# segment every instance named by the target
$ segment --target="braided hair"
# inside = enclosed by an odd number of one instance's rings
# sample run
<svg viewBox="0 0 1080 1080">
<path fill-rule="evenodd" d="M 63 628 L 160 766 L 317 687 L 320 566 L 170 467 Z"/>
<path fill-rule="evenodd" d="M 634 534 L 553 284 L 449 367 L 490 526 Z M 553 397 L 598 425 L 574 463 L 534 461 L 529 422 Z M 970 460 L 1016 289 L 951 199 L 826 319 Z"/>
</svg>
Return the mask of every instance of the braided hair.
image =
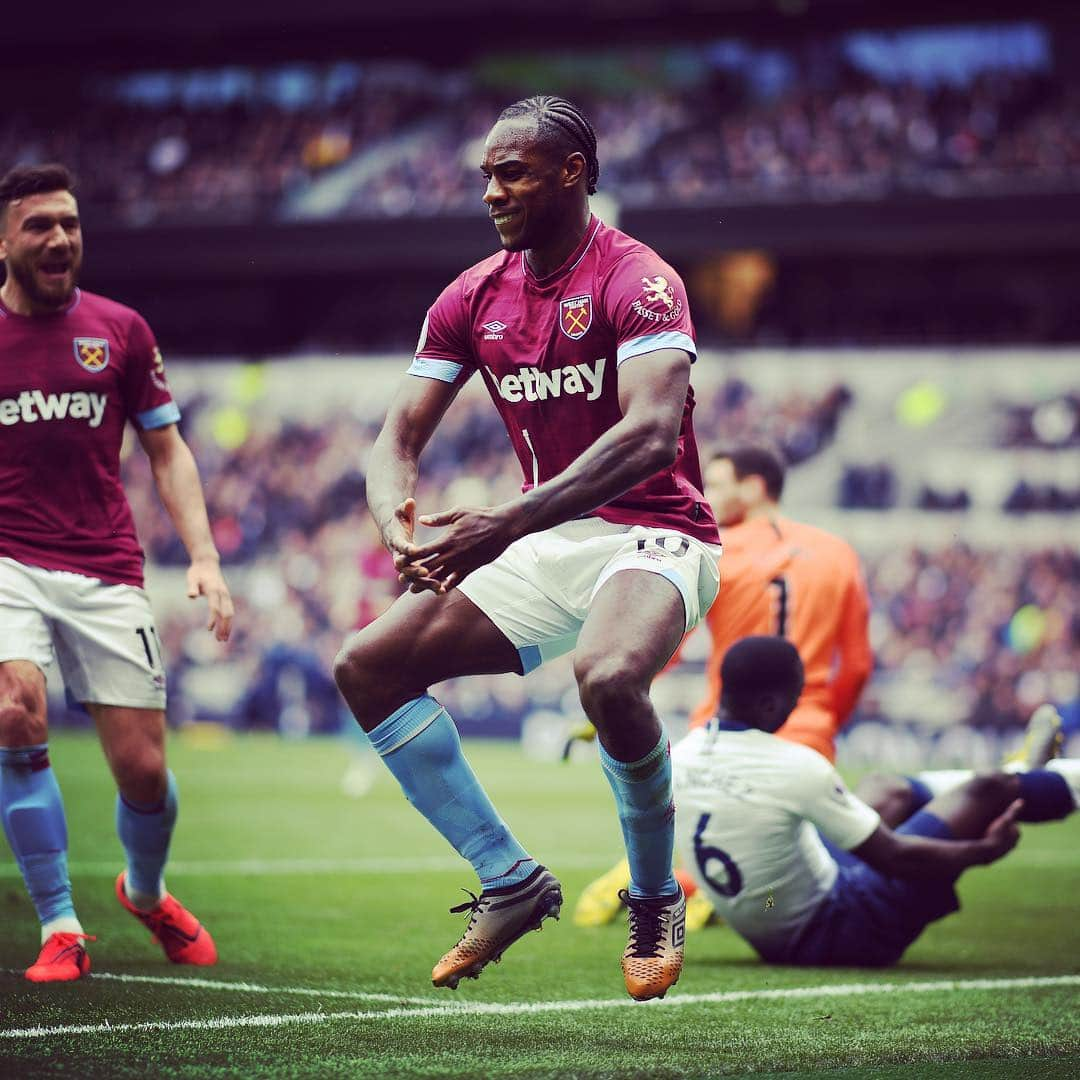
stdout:
<svg viewBox="0 0 1080 1080">
<path fill-rule="evenodd" d="M 589 195 L 595 194 L 600 171 L 597 156 L 597 135 L 592 125 L 579 108 L 564 98 L 551 95 L 537 95 L 520 101 L 507 107 L 498 117 L 498 121 L 527 117 L 536 118 L 539 138 L 563 153 L 581 153 L 585 158 L 587 174 L 587 191 Z"/>
</svg>

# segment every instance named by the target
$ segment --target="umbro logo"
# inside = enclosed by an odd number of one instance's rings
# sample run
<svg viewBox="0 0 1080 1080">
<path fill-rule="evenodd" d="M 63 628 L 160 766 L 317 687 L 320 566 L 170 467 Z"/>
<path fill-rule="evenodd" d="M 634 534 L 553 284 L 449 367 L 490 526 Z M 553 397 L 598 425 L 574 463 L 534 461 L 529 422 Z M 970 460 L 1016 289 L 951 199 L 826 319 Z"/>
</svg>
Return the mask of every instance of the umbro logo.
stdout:
<svg viewBox="0 0 1080 1080">
<path fill-rule="evenodd" d="M 673 923 L 671 931 L 671 943 L 674 948 L 684 947 L 686 926 L 685 913 Z"/>
<path fill-rule="evenodd" d="M 482 325 L 482 329 L 486 331 L 484 335 L 484 340 L 503 340 L 503 332 L 507 329 L 507 325 L 497 320 Z"/>
</svg>

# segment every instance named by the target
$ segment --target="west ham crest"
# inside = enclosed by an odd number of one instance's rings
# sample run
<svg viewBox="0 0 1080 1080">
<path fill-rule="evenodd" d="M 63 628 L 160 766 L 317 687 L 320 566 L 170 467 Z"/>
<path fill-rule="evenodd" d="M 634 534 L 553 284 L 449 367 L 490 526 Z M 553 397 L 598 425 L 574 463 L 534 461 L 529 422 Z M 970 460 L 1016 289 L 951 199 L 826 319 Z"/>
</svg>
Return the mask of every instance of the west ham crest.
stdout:
<svg viewBox="0 0 1080 1080">
<path fill-rule="evenodd" d="M 109 363 L 109 343 L 107 339 L 83 337 L 78 337 L 73 340 L 74 356 L 80 366 L 89 371 L 96 372 L 103 370 Z"/>
<path fill-rule="evenodd" d="M 560 307 L 560 326 L 562 331 L 569 339 L 576 340 L 582 338 L 591 326 L 592 314 L 591 294 L 562 300 Z"/>
</svg>

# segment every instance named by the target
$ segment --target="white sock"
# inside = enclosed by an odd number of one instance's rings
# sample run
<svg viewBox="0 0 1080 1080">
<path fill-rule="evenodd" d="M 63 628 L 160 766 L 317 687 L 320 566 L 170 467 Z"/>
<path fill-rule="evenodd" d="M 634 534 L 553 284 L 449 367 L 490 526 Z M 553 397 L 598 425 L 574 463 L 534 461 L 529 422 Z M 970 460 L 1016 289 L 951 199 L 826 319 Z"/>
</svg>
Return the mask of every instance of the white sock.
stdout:
<svg viewBox="0 0 1080 1080">
<path fill-rule="evenodd" d="M 163 878 L 157 895 L 149 894 L 134 890 L 130 886 L 126 874 L 123 887 L 126 898 L 141 912 L 149 912 L 156 908 L 166 895 Z"/>
<path fill-rule="evenodd" d="M 71 915 L 58 917 L 41 925 L 41 945 L 45 943 L 53 933 L 85 933 L 78 917 Z"/>
<path fill-rule="evenodd" d="M 1080 809 L 1080 759 L 1057 758 L 1048 762 L 1044 767 L 1048 771 L 1056 772 L 1063 776 L 1068 785 L 1074 801 L 1074 806 Z"/>
<path fill-rule="evenodd" d="M 927 786 L 933 797 L 937 796 L 954 789 L 972 778 L 975 774 L 973 770 L 933 770 L 918 773 L 915 778 Z"/>
</svg>

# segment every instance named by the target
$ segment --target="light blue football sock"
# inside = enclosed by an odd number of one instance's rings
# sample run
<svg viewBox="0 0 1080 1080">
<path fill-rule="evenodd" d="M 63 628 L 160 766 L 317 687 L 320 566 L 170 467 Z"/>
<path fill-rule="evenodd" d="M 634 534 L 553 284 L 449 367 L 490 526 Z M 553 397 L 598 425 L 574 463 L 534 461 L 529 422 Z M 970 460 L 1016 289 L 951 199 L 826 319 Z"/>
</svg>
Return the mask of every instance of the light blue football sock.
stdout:
<svg viewBox="0 0 1080 1080">
<path fill-rule="evenodd" d="M 629 892 L 632 897 L 652 897 L 673 894 L 678 887 L 672 872 L 674 837 L 674 805 L 672 791 L 670 748 L 666 733 L 662 731 L 659 742 L 649 754 L 637 761 L 626 763 L 617 761 L 600 745 L 601 765 L 614 794 L 631 874 Z"/>
<path fill-rule="evenodd" d="M 167 787 L 164 797 L 155 804 L 142 804 L 131 801 L 118 793 L 116 805 L 116 824 L 117 832 L 126 853 L 127 865 L 125 884 L 130 898 L 138 894 L 148 898 L 161 897 L 164 891 L 163 874 L 170 842 L 178 811 L 178 791 L 175 778 L 171 771 L 167 771 Z"/>
<path fill-rule="evenodd" d="M 373 746 L 400 784 L 407 799 L 474 868 L 485 890 L 518 883 L 535 871 L 536 863 L 518 843 L 489 800 L 463 754 L 456 726 L 446 710 L 433 698 L 426 695 L 408 702 L 368 733 Z"/>
<path fill-rule="evenodd" d="M 47 744 L 15 748 L 0 748 L 0 813 L 6 835 L 39 918 L 43 925 L 64 918 L 76 919 L 67 864 L 67 828 L 61 793 L 49 761 Z"/>
</svg>

